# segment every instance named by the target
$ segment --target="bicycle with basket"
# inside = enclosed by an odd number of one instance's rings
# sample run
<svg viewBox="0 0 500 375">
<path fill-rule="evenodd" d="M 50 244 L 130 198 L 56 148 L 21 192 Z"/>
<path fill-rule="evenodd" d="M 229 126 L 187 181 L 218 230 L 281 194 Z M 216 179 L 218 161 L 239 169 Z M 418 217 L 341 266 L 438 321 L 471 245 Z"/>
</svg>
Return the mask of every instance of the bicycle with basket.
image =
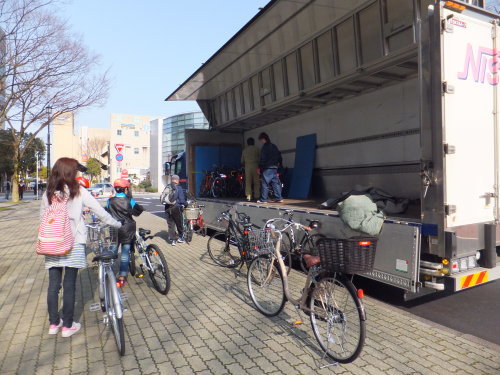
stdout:
<svg viewBox="0 0 500 375">
<path fill-rule="evenodd" d="M 92 304 L 89 309 L 92 311 L 101 311 L 104 313 L 103 320 L 104 324 L 109 327 L 114 336 L 118 351 L 122 357 L 125 353 L 125 346 L 123 314 L 126 310 L 123 305 L 126 295 L 120 293 L 118 289 L 113 267 L 114 261 L 117 257 L 117 253 L 111 249 L 117 246 L 118 233 L 116 229 L 101 223 L 92 216 L 92 222 L 86 224 L 88 231 L 88 238 L 87 243 L 88 247 L 94 254 L 93 261 L 95 264 L 94 268 L 98 273 L 98 291 L 100 302 Z"/>
<path fill-rule="evenodd" d="M 309 270 L 300 299 L 294 299 L 290 292 L 287 272 L 280 250 L 282 232 L 271 227 L 272 234 L 279 239 L 275 241 L 276 245 L 272 252 L 261 254 L 251 262 L 247 276 L 247 282 L 251 298 L 257 309 L 263 314 L 270 317 L 278 315 L 284 308 L 286 301 L 291 302 L 300 314 L 301 311 L 309 315 L 312 328 L 319 345 L 324 353 L 322 359 L 328 357 L 339 363 L 349 363 L 355 360 L 361 352 L 365 342 L 366 330 L 365 326 L 366 316 L 362 299 L 364 294 L 362 289 L 357 290 L 352 281 L 355 274 L 361 274 L 373 270 L 377 241 L 376 237 L 363 237 L 346 239 L 320 238 L 316 243 L 318 256 L 307 254 L 303 256 Z M 298 319 L 293 325 L 302 324 L 302 320 Z"/>
</svg>

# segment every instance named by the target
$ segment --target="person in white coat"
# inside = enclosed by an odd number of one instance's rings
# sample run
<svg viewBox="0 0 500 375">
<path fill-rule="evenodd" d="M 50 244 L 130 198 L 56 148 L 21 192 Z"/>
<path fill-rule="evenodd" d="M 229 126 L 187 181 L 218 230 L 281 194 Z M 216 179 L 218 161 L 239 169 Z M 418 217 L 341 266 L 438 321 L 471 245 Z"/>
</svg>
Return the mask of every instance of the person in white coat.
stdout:
<svg viewBox="0 0 500 375">
<path fill-rule="evenodd" d="M 62 197 L 68 197 L 67 207 L 74 239 L 74 246 L 69 254 L 60 256 L 45 256 L 45 267 L 49 273 L 49 282 L 47 300 L 49 319 L 49 334 L 56 335 L 62 327 L 62 337 L 69 337 L 81 329 L 81 324 L 73 321 L 74 313 L 77 270 L 86 266 L 85 244 L 87 239 L 87 231 L 82 213 L 84 208 L 90 208 L 104 223 L 119 229 L 121 223 L 111 217 L 98 202 L 86 189 L 82 187 L 76 179 L 79 164 L 76 159 L 66 158 L 60 158 L 55 163 L 48 181 L 47 189 L 42 198 L 40 217 L 42 217 L 45 211 L 50 205 L 53 198 Z M 63 296 L 63 302 L 62 317 L 60 316 L 58 303 L 61 286 L 61 280 L 64 289 Z"/>
</svg>

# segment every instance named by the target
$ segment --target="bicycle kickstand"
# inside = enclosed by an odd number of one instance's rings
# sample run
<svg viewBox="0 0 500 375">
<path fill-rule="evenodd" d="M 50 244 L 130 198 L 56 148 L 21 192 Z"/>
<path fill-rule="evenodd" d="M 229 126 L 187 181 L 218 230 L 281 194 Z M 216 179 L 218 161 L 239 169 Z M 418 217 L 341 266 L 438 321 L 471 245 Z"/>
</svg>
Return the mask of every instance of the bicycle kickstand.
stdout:
<svg viewBox="0 0 500 375">
<path fill-rule="evenodd" d="M 245 263 L 243 261 L 240 266 L 236 272 L 235 273 L 235 278 L 239 278 L 237 277 L 239 276 L 243 273 L 241 273 L 241 269 L 242 269 Z"/>
</svg>

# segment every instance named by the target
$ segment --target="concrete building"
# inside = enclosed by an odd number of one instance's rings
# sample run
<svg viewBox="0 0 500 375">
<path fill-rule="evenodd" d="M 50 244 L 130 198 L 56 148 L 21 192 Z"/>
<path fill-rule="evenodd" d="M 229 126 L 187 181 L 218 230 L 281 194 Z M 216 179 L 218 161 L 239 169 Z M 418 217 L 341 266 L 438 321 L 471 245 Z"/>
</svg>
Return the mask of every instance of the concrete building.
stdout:
<svg viewBox="0 0 500 375">
<path fill-rule="evenodd" d="M 111 114 L 110 123 L 110 139 L 111 165 L 110 172 L 112 181 L 121 176 L 122 170 L 126 169 L 131 179 L 136 183 L 149 177 L 150 153 L 150 133 L 149 126 L 151 121 L 159 117 L 128 114 Z"/>
<path fill-rule="evenodd" d="M 152 185 L 160 191 L 164 189 L 164 181 L 162 177 L 164 173 L 163 169 L 165 162 L 170 161 L 173 156 L 185 150 L 185 140 L 184 131 L 187 129 L 204 129 L 208 128 L 208 122 L 202 112 L 190 112 L 169 117 L 162 120 L 158 119 L 150 122 L 151 134 L 150 138 L 151 150 L 150 158 L 151 166 L 150 172 Z"/>
<path fill-rule="evenodd" d="M 51 162 L 52 166 L 60 157 L 67 157 L 74 158 L 81 161 L 81 150 L 79 136 L 76 134 L 75 129 L 74 114 L 70 112 L 68 113 L 64 113 L 58 116 L 50 125 L 51 135 Z"/>
</svg>

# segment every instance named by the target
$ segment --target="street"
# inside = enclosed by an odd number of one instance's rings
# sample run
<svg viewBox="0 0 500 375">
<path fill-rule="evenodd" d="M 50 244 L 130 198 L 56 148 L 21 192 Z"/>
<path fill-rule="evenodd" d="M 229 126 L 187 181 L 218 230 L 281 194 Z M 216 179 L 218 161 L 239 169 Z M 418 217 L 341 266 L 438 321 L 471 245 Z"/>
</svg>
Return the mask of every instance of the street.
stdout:
<svg viewBox="0 0 500 375">
<path fill-rule="evenodd" d="M 112 335 L 101 322 L 99 313 L 89 311 L 89 305 L 95 301 L 96 275 L 91 266 L 81 270 L 77 282 L 76 319 L 83 323 L 83 330 L 70 339 L 47 336 L 48 321 L 46 307 L 47 272 L 43 269 L 43 258 L 34 254 L 39 201 L 16 205 L 2 204 L 0 234 L 3 239 L 0 249 L 2 260 L 0 278 L 0 374 L 7 374 L 194 374 L 261 374 L 265 373 L 280 374 L 436 374 L 436 367 L 447 373 L 478 374 L 494 374 L 500 371 L 500 346 L 419 318 L 410 313 L 370 297 L 364 299 L 368 317 L 366 343 L 360 358 L 351 364 L 317 368 L 328 363 L 323 360 L 306 318 L 303 326 L 293 327 L 290 323 L 299 317 L 293 306 L 287 304 L 284 311 L 275 318 L 267 318 L 256 311 L 249 299 L 245 275 L 237 276 L 233 271 L 215 266 L 206 255 L 206 238 L 196 236 L 191 244 L 172 247 L 165 242 L 165 221 L 160 217 L 145 213 L 138 218 L 138 224 L 156 234 L 152 242 L 160 246 L 168 260 L 173 286 L 167 296 L 160 295 L 152 288 L 148 279 L 129 279 L 125 292 L 128 296 L 125 320 L 126 356 L 119 358 Z M 292 289 L 298 289 L 305 278 L 301 273 L 293 271 L 291 275 Z M 137 201 L 148 201 L 147 197 L 138 196 Z"/>
</svg>

